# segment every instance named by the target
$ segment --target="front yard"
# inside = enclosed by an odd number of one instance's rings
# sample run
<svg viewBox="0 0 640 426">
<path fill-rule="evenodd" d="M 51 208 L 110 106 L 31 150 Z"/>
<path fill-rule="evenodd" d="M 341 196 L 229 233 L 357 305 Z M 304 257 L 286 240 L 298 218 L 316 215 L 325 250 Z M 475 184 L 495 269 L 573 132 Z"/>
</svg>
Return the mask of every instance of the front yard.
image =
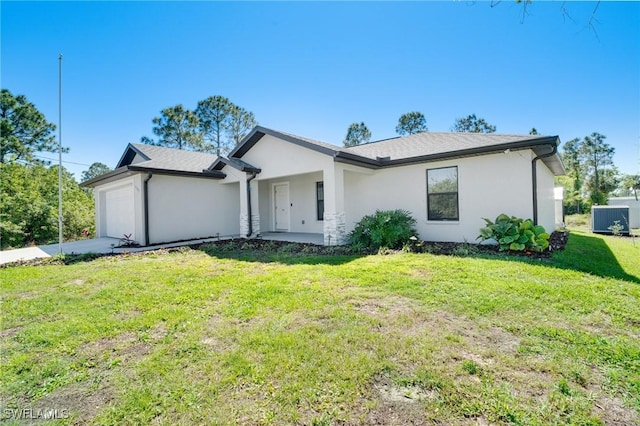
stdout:
<svg viewBox="0 0 640 426">
<path fill-rule="evenodd" d="M 2 302 L 0 387 L 2 419 L 10 424 L 25 418 L 52 415 L 61 423 L 127 424 L 453 424 L 597 424 L 620 425 L 640 422 L 640 241 L 573 232 L 566 249 L 547 259 L 531 259 L 459 250 L 458 256 L 402 253 L 366 256 L 321 256 L 297 252 L 294 246 L 271 255 L 250 250 L 232 251 L 219 247 L 104 258 L 67 265 L 23 266 L 0 270 Z"/>
</svg>

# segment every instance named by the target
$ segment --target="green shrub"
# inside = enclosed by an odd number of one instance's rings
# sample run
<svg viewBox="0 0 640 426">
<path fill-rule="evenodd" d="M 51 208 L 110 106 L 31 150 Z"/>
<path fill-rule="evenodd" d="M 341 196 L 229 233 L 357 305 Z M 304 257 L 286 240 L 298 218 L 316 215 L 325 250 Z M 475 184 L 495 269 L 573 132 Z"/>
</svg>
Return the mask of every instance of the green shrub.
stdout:
<svg viewBox="0 0 640 426">
<path fill-rule="evenodd" d="M 410 238 L 418 233 L 414 228 L 416 221 L 407 210 L 399 210 L 382 211 L 378 210 L 372 215 L 364 216 L 356 225 L 354 229 L 349 235 L 349 241 L 352 246 L 357 249 L 379 250 L 380 248 L 399 249 L 410 242 Z"/>
<path fill-rule="evenodd" d="M 545 251 L 549 246 L 549 235 L 542 226 L 536 225 L 529 219 L 526 220 L 501 214 L 496 219 L 494 223 L 488 219 L 483 218 L 488 225 L 480 229 L 480 235 L 476 238 L 483 241 L 488 240 L 495 240 L 499 245 L 501 251 L 509 250 L 516 251 L 522 251 L 526 250 L 537 251 Z"/>
</svg>

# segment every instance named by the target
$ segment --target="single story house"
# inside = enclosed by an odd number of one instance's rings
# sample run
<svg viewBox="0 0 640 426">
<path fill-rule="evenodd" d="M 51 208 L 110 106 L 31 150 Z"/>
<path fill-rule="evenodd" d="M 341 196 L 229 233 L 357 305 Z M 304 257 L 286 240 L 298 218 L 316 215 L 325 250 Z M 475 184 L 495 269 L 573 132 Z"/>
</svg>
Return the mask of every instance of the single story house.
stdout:
<svg viewBox="0 0 640 426">
<path fill-rule="evenodd" d="M 416 218 L 419 238 L 432 241 L 474 242 L 484 224 L 483 217 L 493 219 L 501 213 L 532 219 L 551 232 L 562 219 L 555 216 L 554 177 L 566 172 L 557 151 L 558 136 L 547 136 L 426 132 L 383 140 L 345 148 L 263 127 L 257 126 L 225 157 L 140 144 L 128 144 L 115 170 L 84 183 L 95 190 L 97 236 L 121 237 L 125 233 L 144 245 L 216 236 L 256 237 L 262 232 L 323 233 L 325 245 L 343 244 L 348 234 L 362 217 L 379 209 L 406 209 Z"/>
</svg>

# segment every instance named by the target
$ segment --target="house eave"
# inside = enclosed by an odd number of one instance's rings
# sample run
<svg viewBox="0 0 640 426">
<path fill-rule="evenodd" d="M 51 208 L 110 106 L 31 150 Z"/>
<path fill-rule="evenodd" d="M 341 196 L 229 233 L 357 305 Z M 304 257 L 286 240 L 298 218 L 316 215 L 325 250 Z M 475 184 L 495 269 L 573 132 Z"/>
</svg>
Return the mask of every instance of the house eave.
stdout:
<svg viewBox="0 0 640 426">
<path fill-rule="evenodd" d="M 214 170 L 210 171 L 206 170 L 199 172 L 176 170 L 151 168 L 147 167 L 131 165 L 127 165 L 118 168 L 112 171 L 96 177 L 80 184 L 81 187 L 94 187 L 100 184 L 108 183 L 131 175 L 138 172 L 149 172 L 160 175 L 166 175 L 198 178 L 219 179 L 224 179 L 227 175 L 220 171 Z"/>
<path fill-rule="evenodd" d="M 203 172 L 218 172 L 222 173 L 221 171 L 225 166 L 229 166 L 235 169 L 243 172 L 252 173 L 261 173 L 261 169 L 244 162 L 239 165 L 237 161 L 233 161 L 227 158 L 219 157 L 208 169 L 204 169 Z"/>
<path fill-rule="evenodd" d="M 123 166 L 114 170 L 80 183 L 80 187 L 94 187 L 102 183 L 107 183 L 116 180 L 121 179 L 123 174 L 131 175 L 133 173 L 129 173 L 129 166 Z"/>
<path fill-rule="evenodd" d="M 390 159 L 382 158 L 377 160 L 342 151 L 338 151 L 334 157 L 336 162 L 344 163 L 363 167 L 371 169 L 376 169 L 390 167 L 397 167 L 409 165 L 454 159 L 493 154 L 504 152 L 531 149 L 537 156 L 546 152 L 548 146 L 554 145 L 558 146 L 559 140 L 557 136 L 552 136 L 488 146 L 418 156 L 396 159 Z M 555 175 L 561 175 L 566 172 L 559 156 L 556 155 L 542 160 Z"/>
<path fill-rule="evenodd" d="M 326 155 L 334 156 L 338 150 L 311 143 L 302 139 L 261 126 L 256 126 L 240 143 L 240 144 L 229 153 L 229 157 L 240 158 L 245 154 L 261 139 L 266 135 L 272 136 L 311 150 L 322 153 Z"/>
<path fill-rule="evenodd" d="M 133 165 L 134 166 L 127 166 L 128 170 L 139 172 L 150 172 L 155 174 L 164 175 L 178 176 L 199 178 L 218 179 L 224 179 L 226 176 L 226 174 L 220 171 L 216 170 L 206 170 L 206 169 L 201 172 L 187 171 L 180 170 L 164 169 L 153 168 Z"/>
</svg>

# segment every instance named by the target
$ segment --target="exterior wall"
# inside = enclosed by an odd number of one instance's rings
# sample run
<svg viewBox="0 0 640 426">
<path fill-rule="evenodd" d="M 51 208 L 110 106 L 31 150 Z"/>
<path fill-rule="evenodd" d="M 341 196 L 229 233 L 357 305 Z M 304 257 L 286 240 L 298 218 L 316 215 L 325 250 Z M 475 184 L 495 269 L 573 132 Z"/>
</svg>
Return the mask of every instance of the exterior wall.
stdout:
<svg viewBox="0 0 640 426">
<path fill-rule="evenodd" d="M 149 218 L 149 244 L 189 239 L 217 236 L 230 236 L 239 234 L 239 198 L 240 192 L 237 184 L 230 184 L 226 185 L 217 180 L 161 175 L 156 175 L 148 182 Z"/>
<path fill-rule="evenodd" d="M 323 176 L 321 172 L 315 172 L 306 174 L 273 179 L 259 180 L 259 212 L 262 232 L 269 232 L 274 230 L 273 226 L 274 220 L 273 189 L 273 184 L 289 182 L 290 210 L 290 232 L 319 233 L 323 233 L 323 221 L 318 221 L 316 211 L 316 182 L 323 181 Z"/>
<path fill-rule="evenodd" d="M 615 198 L 610 198 L 608 204 L 611 206 L 629 206 L 629 228 L 640 228 L 640 201 L 633 197 L 617 197 Z"/>
<path fill-rule="evenodd" d="M 538 219 L 538 224 L 544 227 L 547 232 L 552 233 L 556 228 L 555 196 L 554 189 L 555 184 L 553 174 L 543 162 L 539 160 L 536 162 L 537 172 L 537 185 Z M 531 214 L 523 218 L 528 218 L 532 216 Z"/>
<path fill-rule="evenodd" d="M 265 135 L 262 139 L 255 144 L 241 159 L 259 168 L 262 170 L 257 179 L 262 180 L 294 175 L 305 174 L 312 172 L 320 171 L 325 168 L 333 165 L 333 161 L 332 157 L 279 139 L 269 135 Z"/>
<path fill-rule="evenodd" d="M 144 225 L 143 202 L 142 190 L 143 186 L 142 174 L 136 174 L 131 176 L 101 185 L 96 186 L 93 191 L 95 204 L 96 224 L 96 231 L 97 237 L 107 237 L 106 196 L 106 192 L 126 185 L 133 185 L 133 198 L 130 203 L 133 203 L 134 219 L 133 217 L 134 229 L 129 230 L 132 234 L 131 238 L 139 242 L 144 241 L 145 237 Z M 123 236 L 113 236 L 117 238 Z"/>
<path fill-rule="evenodd" d="M 555 228 L 562 228 L 565 226 L 564 219 L 564 187 L 560 186 L 554 188 L 555 215 Z"/>
<path fill-rule="evenodd" d="M 474 242 L 484 224 L 483 217 L 493 220 L 501 213 L 524 218 L 532 218 L 531 151 L 527 150 L 427 163 L 377 170 L 370 175 L 352 170 L 345 171 L 345 189 L 346 231 L 350 232 L 362 216 L 374 213 L 376 209 L 405 209 L 410 211 L 417 222 L 416 228 L 421 239 L 435 241 Z M 458 166 L 459 221 L 427 221 L 427 203 L 426 170 L 431 168 Z M 548 185 L 551 196 L 551 211 L 553 214 L 553 180 L 549 180 L 544 172 L 539 171 L 539 185 Z M 546 189 L 541 190 L 545 194 Z"/>
</svg>

